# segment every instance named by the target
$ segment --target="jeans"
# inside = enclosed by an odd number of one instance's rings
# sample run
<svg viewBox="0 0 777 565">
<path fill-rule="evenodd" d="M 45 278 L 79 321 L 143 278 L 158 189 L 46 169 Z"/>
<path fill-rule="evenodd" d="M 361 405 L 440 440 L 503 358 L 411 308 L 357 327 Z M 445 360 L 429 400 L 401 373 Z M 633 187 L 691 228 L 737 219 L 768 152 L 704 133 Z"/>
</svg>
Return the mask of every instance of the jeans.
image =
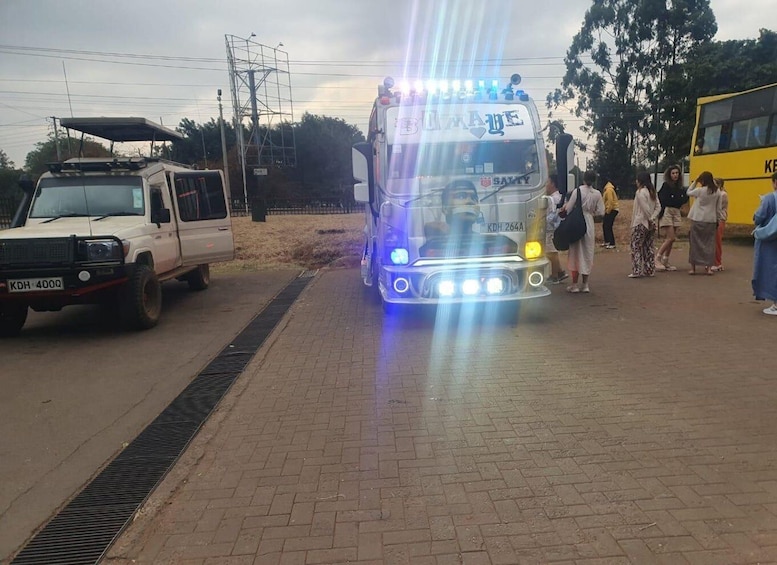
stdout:
<svg viewBox="0 0 777 565">
<path fill-rule="evenodd" d="M 617 210 L 613 210 L 609 212 L 604 214 L 603 221 L 603 238 L 605 243 L 611 245 L 615 246 L 615 240 L 613 231 L 613 227 L 614 221 L 619 212 Z"/>
</svg>

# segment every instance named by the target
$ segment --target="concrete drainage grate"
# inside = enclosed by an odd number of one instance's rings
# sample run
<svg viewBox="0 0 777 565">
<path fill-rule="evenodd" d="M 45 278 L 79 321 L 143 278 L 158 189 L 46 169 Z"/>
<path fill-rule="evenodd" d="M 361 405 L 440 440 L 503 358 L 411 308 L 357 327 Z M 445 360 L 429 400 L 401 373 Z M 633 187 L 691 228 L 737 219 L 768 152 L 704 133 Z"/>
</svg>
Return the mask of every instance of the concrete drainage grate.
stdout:
<svg viewBox="0 0 777 565">
<path fill-rule="evenodd" d="M 219 401 L 242 372 L 264 341 L 315 274 L 308 275 L 304 273 L 284 288 L 248 325 L 239 335 L 212 360 L 157 418 L 153 421 L 69 503 L 36 534 L 12 561 L 12 565 L 90 565 L 98 562 L 148 496 L 171 468 Z"/>
</svg>

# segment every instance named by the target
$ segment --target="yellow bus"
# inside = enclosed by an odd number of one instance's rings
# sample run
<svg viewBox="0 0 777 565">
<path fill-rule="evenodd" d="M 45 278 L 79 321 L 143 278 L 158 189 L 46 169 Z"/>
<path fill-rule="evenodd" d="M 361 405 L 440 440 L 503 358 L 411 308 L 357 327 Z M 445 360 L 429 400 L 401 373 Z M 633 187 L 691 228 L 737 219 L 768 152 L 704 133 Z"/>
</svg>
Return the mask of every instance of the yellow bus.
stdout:
<svg viewBox="0 0 777 565">
<path fill-rule="evenodd" d="M 739 92 L 698 98 L 695 125 L 690 160 L 690 178 L 695 180 L 702 171 L 708 170 L 716 177 L 723 178 L 729 197 L 728 224 L 752 224 L 752 217 L 760 202 L 759 196 L 772 191 L 769 179 L 777 169 L 777 83 Z"/>
</svg>

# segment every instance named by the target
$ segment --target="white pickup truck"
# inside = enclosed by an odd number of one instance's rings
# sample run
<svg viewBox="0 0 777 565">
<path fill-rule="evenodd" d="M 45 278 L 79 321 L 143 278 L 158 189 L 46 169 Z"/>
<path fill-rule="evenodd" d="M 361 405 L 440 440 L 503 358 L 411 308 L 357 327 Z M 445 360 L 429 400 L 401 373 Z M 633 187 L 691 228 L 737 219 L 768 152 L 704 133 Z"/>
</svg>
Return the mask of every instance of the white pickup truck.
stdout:
<svg viewBox="0 0 777 565">
<path fill-rule="evenodd" d="M 51 164 L 36 184 L 23 185 L 26 195 L 11 229 L 0 231 L 0 338 L 19 335 L 30 308 L 36 311 L 56 311 L 71 304 L 102 303 L 117 307 L 123 325 L 136 329 L 148 329 L 158 324 L 162 303 L 161 283 L 172 279 L 185 280 L 194 291 L 209 287 L 209 263 L 231 260 L 234 256 L 233 234 L 222 174 L 219 170 L 196 170 L 159 159 L 139 157 L 77 158 Z M 157 142 L 181 139 L 178 133 L 141 118 L 62 118 L 62 126 L 113 141 L 146 141 Z"/>
</svg>

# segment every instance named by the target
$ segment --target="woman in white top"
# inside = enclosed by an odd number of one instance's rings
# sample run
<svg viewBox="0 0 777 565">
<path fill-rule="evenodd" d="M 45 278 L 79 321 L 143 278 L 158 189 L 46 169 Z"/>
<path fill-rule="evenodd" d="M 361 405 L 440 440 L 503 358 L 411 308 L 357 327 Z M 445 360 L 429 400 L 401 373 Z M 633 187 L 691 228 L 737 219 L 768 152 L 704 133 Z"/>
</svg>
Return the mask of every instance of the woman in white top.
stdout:
<svg viewBox="0 0 777 565">
<path fill-rule="evenodd" d="M 714 181 L 720 194 L 720 203 L 721 201 L 720 214 L 716 234 L 715 263 L 711 270 L 715 272 L 724 271 L 724 267 L 722 263 L 722 241 L 727 219 L 728 200 L 728 196 L 724 187 L 726 182 L 721 178 L 715 178 Z"/>
<path fill-rule="evenodd" d="M 630 245 L 632 264 L 632 271 L 628 276 L 629 278 L 654 277 L 656 267 L 654 243 L 656 231 L 656 221 L 661 210 L 661 204 L 657 196 L 656 190 L 647 172 L 640 172 L 637 176 L 636 183 L 637 189 L 633 203 L 632 221 L 631 225 L 632 229 Z"/>
<path fill-rule="evenodd" d="M 593 187 L 597 176 L 591 171 L 586 171 L 583 178 L 584 184 L 579 187 L 583 213 L 586 223 L 586 234 L 579 240 L 571 244 L 568 251 L 567 267 L 572 276 L 572 285 L 567 287 L 567 292 L 574 293 L 586 293 L 590 292 L 588 281 L 593 265 L 595 246 L 594 216 L 604 216 L 604 203 L 601 193 Z M 570 212 L 576 204 L 578 191 L 573 189 L 569 200 L 562 209 L 564 216 Z M 582 281 L 578 284 L 578 276 L 582 274 Z"/>
<path fill-rule="evenodd" d="M 706 274 L 714 275 L 712 268 L 715 258 L 715 242 L 717 227 L 717 223 L 721 216 L 721 203 L 720 194 L 714 181 L 713 176 L 709 171 L 703 171 L 687 190 L 687 195 L 695 198 L 688 215 L 691 225 L 689 237 L 690 246 L 689 251 L 690 275 L 696 275 L 696 265 L 704 265 Z"/>
</svg>

